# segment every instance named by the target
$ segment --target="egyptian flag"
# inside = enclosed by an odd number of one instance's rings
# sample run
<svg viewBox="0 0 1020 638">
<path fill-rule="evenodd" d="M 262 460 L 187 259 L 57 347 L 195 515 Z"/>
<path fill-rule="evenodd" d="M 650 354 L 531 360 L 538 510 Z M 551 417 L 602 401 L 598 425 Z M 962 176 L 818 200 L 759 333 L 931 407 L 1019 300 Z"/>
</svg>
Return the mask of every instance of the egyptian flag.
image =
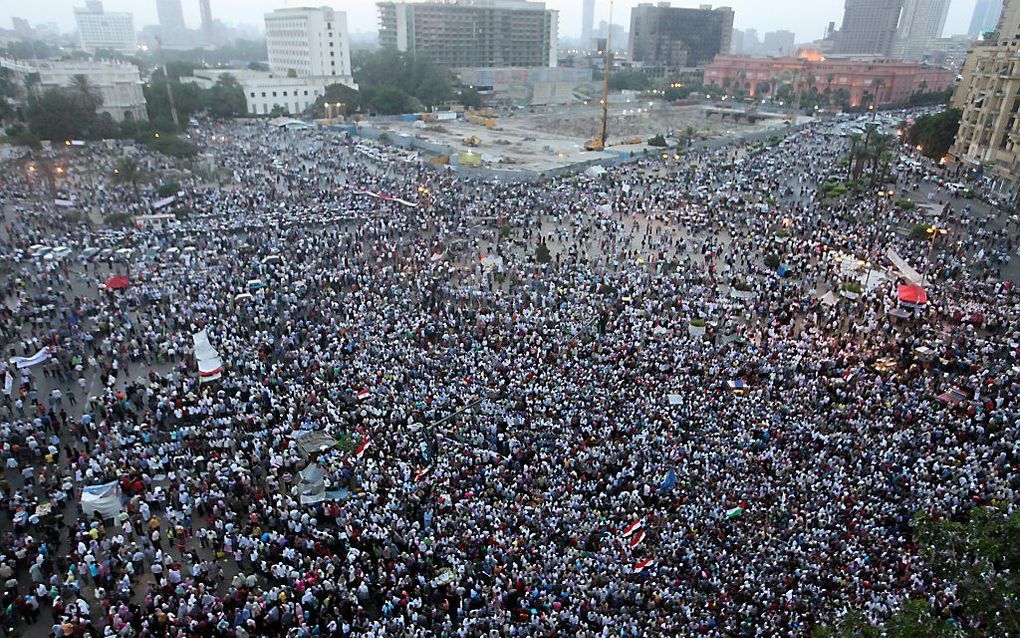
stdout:
<svg viewBox="0 0 1020 638">
<path fill-rule="evenodd" d="M 644 530 L 642 529 L 633 534 L 630 539 L 628 543 L 631 549 L 636 548 L 644 539 L 646 534 Z"/>
<path fill-rule="evenodd" d="M 414 482 L 419 482 L 431 471 L 431 465 L 416 471 L 414 478 Z"/>
<path fill-rule="evenodd" d="M 371 392 L 366 389 L 361 389 L 357 394 L 357 401 L 365 401 L 371 397 Z"/>
<path fill-rule="evenodd" d="M 638 531 L 643 527 L 643 518 L 638 518 L 633 521 L 630 525 L 621 532 L 621 536 L 625 538 Z"/>
<path fill-rule="evenodd" d="M 640 573 L 649 568 L 656 566 L 656 560 L 653 558 L 647 558 L 636 563 L 633 567 L 633 571 L 636 573 Z"/>
<path fill-rule="evenodd" d="M 356 449 L 355 454 L 356 458 L 361 458 L 364 454 L 370 444 L 370 439 L 365 438 L 360 446 Z"/>
</svg>

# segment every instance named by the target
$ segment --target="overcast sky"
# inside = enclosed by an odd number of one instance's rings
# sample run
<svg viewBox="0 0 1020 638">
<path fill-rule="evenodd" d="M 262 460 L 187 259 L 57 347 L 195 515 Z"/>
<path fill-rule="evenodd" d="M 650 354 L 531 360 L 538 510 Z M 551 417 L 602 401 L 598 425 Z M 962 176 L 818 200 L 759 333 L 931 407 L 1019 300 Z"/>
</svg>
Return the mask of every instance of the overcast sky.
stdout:
<svg viewBox="0 0 1020 638">
<path fill-rule="evenodd" d="M 756 28 L 760 33 L 781 29 L 794 30 L 798 43 L 821 38 L 828 21 L 841 21 L 844 0 L 730 0 L 716 5 L 731 6 L 735 11 L 735 27 L 740 28 Z M 285 6 L 329 5 L 347 12 L 350 31 L 376 31 L 377 17 L 374 0 L 340 0 L 332 2 L 319 0 L 211 0 L 213 17 L 229 24 L 246 23 L 262 27 L 262 13 Z M 84 4 L 84 0 L 39 0 L 24 2 L 13 0 L 0 0 L 0 26 L 11 28 L 11 16 L 24 17 L 32 23 L 56 21 L 62 29 L 69 31 L 74 29 L 72 7 Z M 546 6 L 560 11 L 560 36 L 579 36 L 582 0 L 546 0 Z M 136 28 L 156 23 L 155 0 L 105 0 L 104 5 L 108 10 L 129 11 L 134 12 Z M 947 35 L 966 32 L 976 0 L 953 0 L 945 30 Z M 615 0 L 613 22 L 629 25 L 629 9 L 640 0 Z M 198 0 L 181 0 L 188 27 L 197 28 L 199 24 Z M 596 28 L 599 20 L 607 19 L 609 0 L 596 0 Z M 673 5 L 694 7 L 702 3 L 698 0 L 674 0 Z"/>
</svg>

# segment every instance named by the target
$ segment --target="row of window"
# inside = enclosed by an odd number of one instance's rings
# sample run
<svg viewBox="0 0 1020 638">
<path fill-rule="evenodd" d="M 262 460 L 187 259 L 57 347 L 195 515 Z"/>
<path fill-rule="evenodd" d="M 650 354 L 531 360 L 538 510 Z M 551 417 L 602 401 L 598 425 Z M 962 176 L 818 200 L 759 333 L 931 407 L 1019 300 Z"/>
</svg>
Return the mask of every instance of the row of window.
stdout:
<svg viewBox="0 0 1020 638">
<path fill-rule="evenodd" d="M 298 90 L 294 90 L 292 93 L 294 97 L 298 97 L 300 95 Z M 265 98 L 268 97 L 266 91 L 261 91 L 261 97 Z M 309 90 L 305 89 L 302 94 L 305 96 L 309 96 Z M 312 95 L 316 96 L 320 95 L 318 90 L 313 90 Z M 277 97 L 277 91 L 271 91 L 271 97 Z M 282 97 L 288 97 L 288 91 L 282 91 Z M 256 98 L 256 92 L 250 92 L 250 98 Z"/>
</svg>

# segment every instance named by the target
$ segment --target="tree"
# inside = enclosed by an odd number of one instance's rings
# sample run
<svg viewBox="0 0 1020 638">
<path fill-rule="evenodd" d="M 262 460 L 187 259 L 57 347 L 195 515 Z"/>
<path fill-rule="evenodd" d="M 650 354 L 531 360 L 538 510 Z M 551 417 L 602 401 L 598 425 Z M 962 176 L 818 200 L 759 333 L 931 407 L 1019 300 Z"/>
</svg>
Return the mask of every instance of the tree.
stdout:
<svg viewBox="0 0 1020 638">
<path fill-rule="evenodd" d="M 61 141 L 73 138 L 83 137 L 94 115 L 81 108 L 70 92 L 59 88 L 51 88 L 42 94 L 28 109 L 27 118 L 31 131 L 42 140 Z"/>
<path fill-rule="evenodd" d="M 962 110 L 950 108 L 938 114 L 919 117 L 907 131 L 907 140 L 912 145 L 920 146 L 923 154 L 934 159 L 939 159 L 945 156 L 955 139 L 962 114 Z"/>
<path fill-rule="evenodd" d="M 453 99 L 453 90 L 449 70 L 436 65 L 426 58 L 388 48 L 377 51 L 362 51 L 353 56 L 352 63 L 355 79 L 360 86 L 363 99 L 363 107 L 381 113 L 399 113 L 414 110 L 422 104 L 433 106 Z"/>
<path fill-rule="evenodd" d="M 406 92 L 394 86 L 385 86 L 373 87 L 362 88 L 362 94 L 369 110 L 383 114 L 395 114 L 411 112 L 415 110 L 416 100 Z"/>
<path fill-rule="evenodd" d="M 142 171 L 135 158 L 131 157 L 124 157 L 118 163 L 114 171 L 113 180 L 118 183 L 129 184 L 132 186 L 136 200 L 140 200 L 138 186 L 138 182 L 142 175 Z"/>
<path fill-rule="evenodd" d="M 609 81 L 610 88 L 614 90 L 630 90 L 643 91 L 648 89 L 652 86 L 647 76 L 642 73 L 635 71 L 619 71 L 611 74 Z"/>
<path fill-rule="evenodd" d="M 947 602 L 947 608 L 932 607 L 927 600 L 905 600 L 901 609 L 886 622 L 884 635 L 894 638 L 980 638 L 986 636 L 1020 636 L 1020 511 L 1009 512 L 1005 508 L 973 507 L 966 522 L 934 518 L 924 510 L 915 514 L 910 524 L 912 540 L 918 545 L 920 555 L 934 575 L 946 585 L 945 591 L 954 591 L 956 600 Z M 877 636 L 874 629 L 857 614 L 854 621 L 846 629 L 843 622 L 815 629 L 814 635 L 819 638 L 844 638 Z"/>
<path fill-rule="evenodd" d="M 207 111 L 211 116 L 219 118 L 240 117 L 246 114 L 247 104 L 243 89 L 235 77 L 229 74 L 224 74 L 219 77 L 215 85 L 206 91 L 202 97 Z"/>
<path fill-rule="evenodd" d="M 351 114 L 362 110 L 363 99 L 361 93 L 357 90 L 342 84 L 337 83 L 325 86 L 324 95 L 317 97 L 315 102 L 305 110 L 305 115 L 317 116 L 321 117 L 324 113 L 324 103 L 341 103 L 345 105 L 346 113 Z"/>
<path fill-rule="evenodd" d="M 97 86 L 92 83 L 86 75 L 82 74 L 77 74 L 71 77 L 68 88 L 71 96 L 77 106 L 84 111 L 94 113 L 103 103 L 103 98 Z"/>
<path fill-rule="evenodd" d="M 838 88 L 833 94 L 832 101 L 843 110 L 846 110 L 850 108 L 850 94 L 848 90 L 844 88 Z"/>
<path fill-rule="evenodd" d="M 468 87 L 464 88 L 461 88 L 459 98 L 460 103 L 467 108 L 480 108 L 482 105 L 482 98 L 480 93 L 472 87 Z"/>
<path fill-rule="evenodd" d="M 166 79 L 161 77 L 157 80 L 154 76 L 152 81 L 143 85 L 143 92 L 146 99 L 149 120 L 153 122 L 172 122 L 171 111 L 167 92 Z M 172 88 L 176 107 L 180 121 L 185 123 L 195 114 L 203 109 L 203 91 L 194 83 L 182 83 L 172 80 Z M 168 126 L 159 126 L 164 130 L 172 130 L 172 124 Z"/>
</svg>

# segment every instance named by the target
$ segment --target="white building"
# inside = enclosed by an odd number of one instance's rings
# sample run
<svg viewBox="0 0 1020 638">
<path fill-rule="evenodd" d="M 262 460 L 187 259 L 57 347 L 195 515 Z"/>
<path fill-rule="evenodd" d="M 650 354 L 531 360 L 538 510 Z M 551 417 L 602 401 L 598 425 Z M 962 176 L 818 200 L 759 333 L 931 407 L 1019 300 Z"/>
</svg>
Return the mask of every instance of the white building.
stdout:
<svg viewBox="0 0 1020 638">
<path fill-rule="evenodd" d="M 192 82 L 205 89 L 213 87 L 222 75 L 231 75 L 236 79 L 243 89 L 246 101 L 246 110 L 253 115 L 267 115 L 273 112 L 274 108 L 279 107 L 286 113 L 296 115 L 301 113 L 314 103 L 318 97 L 324 95 L 326 86 L 337 83 L 339 78 L 327 77 L 282 77 L 276 74 L 245 69 L 196 69 L 191 77 L 181 77 L 181 82 Z M 354 84 L 350 82 L 351 87 L 356 88 Z"/>
<path fill-rule="evenodd" d="M 105 12 L 101 0 L 88 0 L 85 7 L 75 7 L 74 12 L 81 47 L 85 50 L 91 52 L 101 49 L 108 49 L 125 53 L 134 53 L 137 45 L 136 35 L 132 14 L 124 12 Z"/>
<path fill-rule="evenodd" d="M 24 76 L 33 73 L 39 73 L 39 87 L 41 91 L 68 87 L 74 75 L 84 75 L 100 91 L 103 101 L 97 112 L 108 113 L 118 122 L 127 119 L 143 120 L 147 119 L 146 103 L 143 92 L 143 84 L 137 67 L 132 64 L 112 61 L 44 60 L 30 60 L 26 61 L 0 58 L 0 67 L 11 69 L 20 78 L 19 83 L 23 81 Z"/>
<path fill-rule="evenodd" d="M 300 76 L 332 77 L 346 84 L 353 83 L 346 14 L 324 6 L 279 9 L 264 15 L 269 63 L 272 72 L 281 76 L 289 74 Z"/>
</svg>

